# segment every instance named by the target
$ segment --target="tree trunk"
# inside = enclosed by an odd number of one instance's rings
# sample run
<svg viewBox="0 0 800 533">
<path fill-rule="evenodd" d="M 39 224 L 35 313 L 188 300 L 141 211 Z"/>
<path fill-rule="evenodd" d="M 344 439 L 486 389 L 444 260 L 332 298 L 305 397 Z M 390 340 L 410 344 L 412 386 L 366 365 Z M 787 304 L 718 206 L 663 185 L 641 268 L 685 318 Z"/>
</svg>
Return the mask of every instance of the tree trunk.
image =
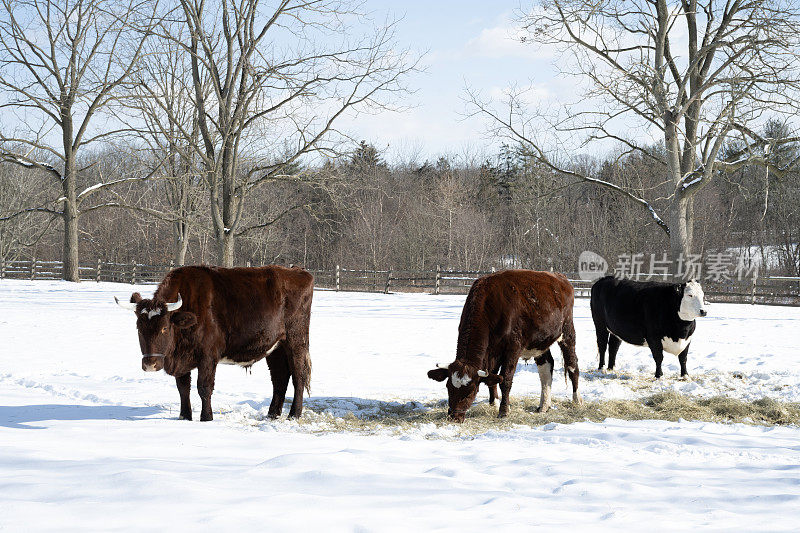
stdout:
<svg viewBox="0 0 800 533">
<path fill-rule="evenodd" d="M 78 215 L 76 193 L 76 171 L 74 157 L 68 152 L 65 159 L 64 178 L 62 184 L 65 199 L 63 207 L 64 236 L 62 253 L 63 271 L 63 279 L 72 282 L 79 282 L 79 252 L 78 229 Z"/>
<path fill-rule="evenodd" d="M 670 177 L 675 186 L 672 200 L 670 204 L 668 214 L 669 218 L 668 222 L 669 228 L 671 272 L 674 278 L 683 275 L 678 266 L 686 261 L 691 246 L 690 209 L 691 198 L 684 194 L 680 185 L 682 180 L 681 154 L 676 117 L 668 110 L 664 113 L 665 131 L 665 144 L 667 155 L 667 165 Z"/>
<path fill-rule="evenodd" d="M 678 271 L 677 267 L 681 259 L 685 262 L 691 249 L 691 231 L 690 226 L 691 222 L 690 211 L 690 199 L 676 193 L 675 198 L 671 204 L 669 210 L 670 219 L 669 223 L 670 231 L 670 257 L 673 267 L 673 276 L 681 275 L 684 273 Z"/>
<path fill-rule="evenodd" d="M 184 266 L 186 254 L 188 249 L 189 235 L 188 225 L 179 222 L 173 223 L 174 239 L 174 261 L 176 266 Z"/>
<path fill-rule="evenodd" d="M 63 265 L 63 279 L 68 281 L 79 282 L 79 260 L 78 237 L 78 218 L 74 203 L 67 202 L 64 208 L 64 212 L 62 216 L 64 223 L 64 230 L 63 253 L 62 257 Z"/>
<path fill-rule="evenodd" d="M 234 266 L 234 261 L 235 237 L 229 232 L 217 237 L 218 251 L 218 262 L 219 266 L 230 268 Z"/>
</svg>

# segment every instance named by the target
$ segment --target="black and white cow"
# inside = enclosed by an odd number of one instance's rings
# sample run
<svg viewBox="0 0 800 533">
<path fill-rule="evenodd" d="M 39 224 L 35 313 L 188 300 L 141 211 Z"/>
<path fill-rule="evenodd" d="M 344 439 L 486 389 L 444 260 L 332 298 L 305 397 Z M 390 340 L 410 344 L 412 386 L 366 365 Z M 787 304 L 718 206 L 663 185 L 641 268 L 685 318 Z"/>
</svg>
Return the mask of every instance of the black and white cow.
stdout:
<svg viewBox="0 0 800 533">
<path fill-rule="evenodd" d="M 596 281 L 591 288 L 591 310 L 596 332 L 599 357 L 599 371 L 604 367 L 606 345 L 609 352 L 608 369 L 612 371 L 621 341 L 640 346 L 649 346 L 656 364 L 655 378 L 663 376 L 662 368 L 663 352 L 671 353 L 678 356 L 681 369 L 681 377 L 687 376 L 686 364 L 690 341 L 695 329 L 695 318 L 706 316 L 703 291 L 696 279 L 685 283 L 641 282 L 607 276 Z"/>
</svg>

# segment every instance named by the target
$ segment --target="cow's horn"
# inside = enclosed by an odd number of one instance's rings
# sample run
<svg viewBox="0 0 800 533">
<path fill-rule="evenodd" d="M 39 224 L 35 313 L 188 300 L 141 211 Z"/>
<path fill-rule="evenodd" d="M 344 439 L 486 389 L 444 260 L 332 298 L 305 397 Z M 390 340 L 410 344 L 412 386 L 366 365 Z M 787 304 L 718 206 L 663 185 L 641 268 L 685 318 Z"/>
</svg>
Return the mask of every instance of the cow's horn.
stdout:
<svg viewBox="0 0 800 533">
<path fill-rule="evenodd" d="M 123 308 L 129 310 L 135 311 L 136 309 L 136 303 L 126 302 L 122 302 L 115 296 L 114 295 L 114 299 L 117 304 L 118 305 Z"/>
<path fill-rule="evenodd" d="M 437 362 L 436 367 L 437 368 L 442 369 L 449 370 L 449 367 L 444 365 L 438 364 Z"/>
<path fill-rule="evenodd" d="M 482 370 L 478 370 L 477 375 L 480 377 L 487 377 L 488 375 L 488 373 L 486 371 Z"/>
<path fill-rule="evenodd" d="M 176 302 L 172 303 L 167 303 L 166 306 L 168 312 L 174 311 L 180 308 L 182 304 L 182 299 L 180 293 L 178 293 L 178 298 Z"/>
</svg>

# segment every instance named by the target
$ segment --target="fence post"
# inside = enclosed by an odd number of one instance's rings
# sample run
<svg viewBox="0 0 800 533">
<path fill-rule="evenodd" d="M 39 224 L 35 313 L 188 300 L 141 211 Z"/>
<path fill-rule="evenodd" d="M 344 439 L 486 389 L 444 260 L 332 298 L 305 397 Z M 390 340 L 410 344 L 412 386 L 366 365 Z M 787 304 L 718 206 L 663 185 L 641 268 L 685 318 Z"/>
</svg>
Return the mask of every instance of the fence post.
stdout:
<svg viewBox="0 0 800 533">
<path fill-rule="evenodd" d="M 101 259 L 98 258 L 97 260 L 95 278 L 96 282 L 99 283 L 101 278 Z"/>
<path fill-rule="evenodd" d="M 755 305 L 755 292 L 758 274 L 757 268 L 754 272 L 754 273 L 752 281 L 751 294 L 751 305 Z"/>
<path fill-rule="evenodd" d="M 437 265 L 436 275 L 435 282 L 435 289 L 434 293 L 435 295 L 439 295 L 440 294 L 441 274 L 441 270 L 439 265 Z"/>
<path fill-rule="evenodd" d="M 388 294 L 391 281 L 392 271 L 392 267 L 390 267 L 387 272 L 387 277 L 385 287 L 384 294 Z"/>
<path fill-rule="evenodd" d="M 340 267 L 337 263 L 335 271 L 335 290 L 338 292 L 340 289 Z"/>
<path fill-rule="evenodd" d="M 131 280 L 131 284 L 136 284 L 136 279 L 137 265 L 134 261 L 132 265 L 132 273 Z"/>
<path fill-rule="evenodd" d="M 30 280 L 34 280 L 35 278 L 37 261 L 34 257 L 31 261 L 30 270 Z"/>
<path fill-rule="evenodd" d="M 4 279 L 5 278 L 6 270 L 6 264 L 5 260 L 1 260 L 3 261 L 0 261 L 0 279 Z"/>
</svg>

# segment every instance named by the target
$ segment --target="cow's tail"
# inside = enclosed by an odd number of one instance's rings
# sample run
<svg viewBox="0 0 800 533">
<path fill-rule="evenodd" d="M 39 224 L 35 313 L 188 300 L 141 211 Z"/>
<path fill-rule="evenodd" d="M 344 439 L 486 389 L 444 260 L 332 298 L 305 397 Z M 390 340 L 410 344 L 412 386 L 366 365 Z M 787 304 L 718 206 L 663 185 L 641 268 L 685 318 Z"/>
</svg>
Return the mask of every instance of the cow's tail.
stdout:
<svg viewBox="0 0 800 533">
<path fill-rule="evenodd" d="M 311 389 L 310 385 L 311 377 L 312 364 L 311 362 L 309 350 L 305 349 L 303 352 L 302 358 L 299 362 L 301 368 L 304 376 L 304 380 L 305 388 L 307 395 L 311 396 Z"/>
</svg>

